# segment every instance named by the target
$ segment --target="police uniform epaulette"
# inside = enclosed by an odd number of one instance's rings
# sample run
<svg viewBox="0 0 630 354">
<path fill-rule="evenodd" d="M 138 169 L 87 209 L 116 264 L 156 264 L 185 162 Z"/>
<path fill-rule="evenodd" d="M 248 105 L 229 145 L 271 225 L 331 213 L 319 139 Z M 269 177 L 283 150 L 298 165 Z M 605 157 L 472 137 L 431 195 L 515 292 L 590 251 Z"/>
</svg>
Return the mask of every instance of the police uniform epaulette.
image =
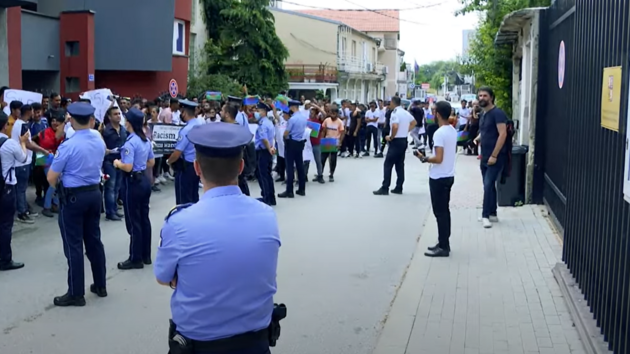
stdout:
<svg viewBox="0 0 630 354">
<path fill-rule="evenodd" d="M 126 140 L 127 141 L 129 141 L 132 137 L 133 136 L 129 135 Z"/>
<path fill-rule="evenodd" d="M 167 220 L 173 215 L 180 211 L 189 207 L 193 205 L 195 203 L 185 203 L 187 204 L 183 204 L 177 205 L 171 209 L 166 217 L 165 216 L 165 221 L 169 221 Z"/>
</svg>

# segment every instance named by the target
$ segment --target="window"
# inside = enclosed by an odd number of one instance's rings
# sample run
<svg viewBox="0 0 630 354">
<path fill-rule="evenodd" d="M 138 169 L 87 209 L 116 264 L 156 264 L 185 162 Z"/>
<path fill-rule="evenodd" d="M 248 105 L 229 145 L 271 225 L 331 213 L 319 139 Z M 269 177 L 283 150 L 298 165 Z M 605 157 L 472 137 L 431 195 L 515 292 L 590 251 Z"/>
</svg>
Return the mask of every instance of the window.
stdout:
<svg viewBox="0 0 630 354">
<path fill-rule="evenodd" d="M 66 57 L 70 57 L 79 56 L 80 51 L 79 48 L 79 42 L 77 41 L 68 41 L 70 42 L 65 42 L 65 55 Z"/>
<path fill-rule="evenodd" d="M 341 48 L 341 53 L 340 53 L 342 58 L 344 58 L 346 54 L 346 46 L 347 48 L 346 38 L 344 37 L 342 37 Z"/>
<path fill-rule="evenodd" d="M 352 41 L 351 51 L 351 55 L 353 59 L 356 59 L 357 55 L 357 44 L 355 40 Z"/>
<path fill-rule="evenodd" d="M 75 77 L 66 77 L 65 80 L 65 89 L 66 93 L 73 93 L 80 92 L 80 82 L 79 78 Z"/>
<path fill-rule="evenodd" d="M 180 55 L 186 55 L 185 46 L 185 22 L 180 20 L 175 20 L 174 24 L 173 45 L 173 54 Z"/>
</svg>

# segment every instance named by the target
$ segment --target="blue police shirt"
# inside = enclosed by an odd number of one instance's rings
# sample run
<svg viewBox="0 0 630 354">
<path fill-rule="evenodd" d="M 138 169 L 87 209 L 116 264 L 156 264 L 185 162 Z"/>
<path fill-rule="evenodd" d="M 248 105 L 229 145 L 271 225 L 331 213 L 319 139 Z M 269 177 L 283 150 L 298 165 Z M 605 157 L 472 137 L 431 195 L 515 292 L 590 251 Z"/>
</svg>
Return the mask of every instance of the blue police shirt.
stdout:
<svg viewBox="0 0 630 354">
<path fill-rule="evenodd" d="M 131 133 L 121 150 L 121 162 L 125 164 L 133 164 L 132 172 L 134 172 L 146 170 L 147 161 L 154 158 L 152 146 L 150 140 L 144 141 L 135 133 Z"/>
<path fill-rule="evenodd" d="M 198 119 L 190 119 L 186 124 L 186 126 L 181 129 L 179 133 L 178 141 L 176 144 L 175 149 L 182 152 L 182 157 L 188 162 L 194 162 L 195 158 L 195 149 L 194 145 L 190 143 L 187 136 L 191 129 L 195 126 L 201 124 Z"/>
<path fill-rule="evenodd" d="M 288 121 L 286 129 L 289 132 L 288 137 L 293 140 L 300 141 L 304 141 L 304 135 L 307 124 L 307 117 L 303 112 L 299 111 L 292 115 Z"/>
<path fill-rule="evenodd" d="M 275 129 L 273 124 L 269 118 L 265 116 L 260 119 L 258 128 L 255 135 L 255 149 L 267 149 L 263 141 L 265 138 L 272 147 L 275 133 Z"/>
<path fill-rule="evenodd" d="M 270 322 L 273 309 L 273 297 L 277 290 L 276 277 L 278 255 L 280 244 L 279 229 L 275 213 L 272 208 L 241 193 L 239 186 L 226 186 L 209 189 L 197 203 L 179 211 L 166 220 L 161 231 L 161 239 L 154 265 L 155 276 L 160 282 L 169 283 L 177 275 L 177 285 L 171 299 L 172 318 L 179 332 L 192 340 L 209 341 L 267 328 Z"/>
<path fill-rule="evenodd" d="M 101 170 L 106 150 L 105 145 L 99 134 L 95 134 L 91 129 L 83 129 L 75 132 L 72 138 L 65 140 L 59 147 L 56 153 L 50 168 L 57 173 L 62 173 L 61 177 L 64 187 L 71 188 L 92 185 L 100 183 L 101 177 Z"/>
</svg>

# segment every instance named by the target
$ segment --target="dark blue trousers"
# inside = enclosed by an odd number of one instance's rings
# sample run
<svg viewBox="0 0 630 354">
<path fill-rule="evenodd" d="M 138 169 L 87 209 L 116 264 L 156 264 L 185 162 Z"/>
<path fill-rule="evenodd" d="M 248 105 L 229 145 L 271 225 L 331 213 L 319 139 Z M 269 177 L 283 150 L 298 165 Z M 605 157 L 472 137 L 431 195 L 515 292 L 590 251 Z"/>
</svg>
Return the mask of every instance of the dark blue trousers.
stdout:
<svg viewBox="0 0 630 354">
<path fill-rule="evenodd" d="M 274 182 L 272 177 L 273 157 L 268 150 L 264 149 L 260 149 L 256 151 L 257 153 L 257 160 L 256 177 L 259 183 L 261 190 L 261 195 L 264 203 L 269 204 L 275 203 L 275 191 Z"/>
<path fill-rule="evenodd" d="M 0 249 L 0 264 L 8 263 L 12 261 L 12 251 L 11 247 L 12 231 L 16 209 L 16 186 L 6 184 L 3 191 L 0 191 Z"/>
<path fill-rule="evenodd" d="M 151 193 L 151 184 L 148 177 L 144 174 L 140 177 L 132 177 L 125 173 L 121 189 L 124 203 L 125 222 L 127 231 L 130 236 L 129 260 L 138 263 L 151 258 L 151 223 L 149 217 L 149 205 Z"/>
<path fill-rule="evenodd" d="M 247 348 L 238 350 L 214 351 L 199 351 L 195 350 L 193 354 L 271 354 L 268 341 L 266 340 L 257 344 L 253 344 L 253 345 Z"/>
<path fill-rule="evenodd" d="M 183 170 L 176 172 L 175 179 L 176 205 L 190 203 L 195 203 L 199 201 L 199 187 L 200 179 L 195 172 L 193 163 L 186 162 Z"/>
<path fill-rule="evenodd" d="M 286 178 L 286 192 L 292 194 L 294 190 L 294 181 L 295 169 L 297 169 L 298 185 L 298 191 L 305 191 L 306 176 L 305 175 L 303 160 L 303 152 L 305 141 L 298 141 L 290 139 L 285 140 L 285 153 L 287 177 Z"/>
<path fill-rule="evenodd" d="M 105 288 L 106 284 L 106 263 L 104 249 L 101 239 L 100 225 L 101 199 L 101 194 L 98 188 L 94 190 L 70 193 L 61 204 L 60 212 L 58 220 L 63 243 L 64 251 L 69 266 L 68 275 L 69 294 L 73 296 L 81 296 L 85 295 L 84 263 L 83 244 L 85 244 L 86 255 L 90 262 L 95 286 Z"/>
</svg>

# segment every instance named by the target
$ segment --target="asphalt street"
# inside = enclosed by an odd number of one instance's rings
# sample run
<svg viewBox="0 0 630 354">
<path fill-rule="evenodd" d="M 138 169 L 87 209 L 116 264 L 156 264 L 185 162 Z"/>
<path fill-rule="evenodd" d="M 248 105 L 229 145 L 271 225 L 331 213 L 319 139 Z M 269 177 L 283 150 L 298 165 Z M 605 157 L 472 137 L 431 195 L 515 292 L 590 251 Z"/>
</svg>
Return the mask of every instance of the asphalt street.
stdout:
<svg viewBox="0 0 630 354">
<path fill-rule="evenodd" d="M 371 354 L 393 299 L 415 249 L 430 205 L 427 182 L 427 167 L 422 165 L 408 151 L 407 160 L 407 178 L 404 195 L 375 196 L 371 193 L 381 185 L 383 159 L 367 158 L 339 160 L 335 182 L 322 185 L 311 182 L 307 184 L 307 196 L 289 200 L 280 200 L 276 208 L 283 242 L 280 253 L 276 302 L 288 304 L 288 318 L 283 321 L 282 336 L 273 354 Z M 67 268 L 56 218 L 50 219 L 40 216 L 33 226 L 16 225 L 13 246 L 15 260 L 26 263 L 25 269 L 0 274 L 0 354 L 56 354 L 79 353 L 103 354 L 122 353 L 167 353 L 167 333 L 171 290 L 156 283 L 151 266 L 138 270 L 122 272 L 116 269 L 116 263 L 127 258 L 129 237 L 122 222 L 101 221 L 101 227 L 108 265 L 108 297 L 101 299 L 88 292 L 86 308 L 57 308 L 52 305 L 52 297 L 65 294 Z M 151 217 L 153 228 L 153 244 L 157 247 L 160 229 L 168 212 L 175 204 L 173 186 L 166 186 L 161 193 L 154 193 L 151 202 Z M 86 258 L 86 286 L 92 282 L 89 264 Z M 255 197 L 260 193 L 256 182 L 249 184 Z"/>
</svg>

